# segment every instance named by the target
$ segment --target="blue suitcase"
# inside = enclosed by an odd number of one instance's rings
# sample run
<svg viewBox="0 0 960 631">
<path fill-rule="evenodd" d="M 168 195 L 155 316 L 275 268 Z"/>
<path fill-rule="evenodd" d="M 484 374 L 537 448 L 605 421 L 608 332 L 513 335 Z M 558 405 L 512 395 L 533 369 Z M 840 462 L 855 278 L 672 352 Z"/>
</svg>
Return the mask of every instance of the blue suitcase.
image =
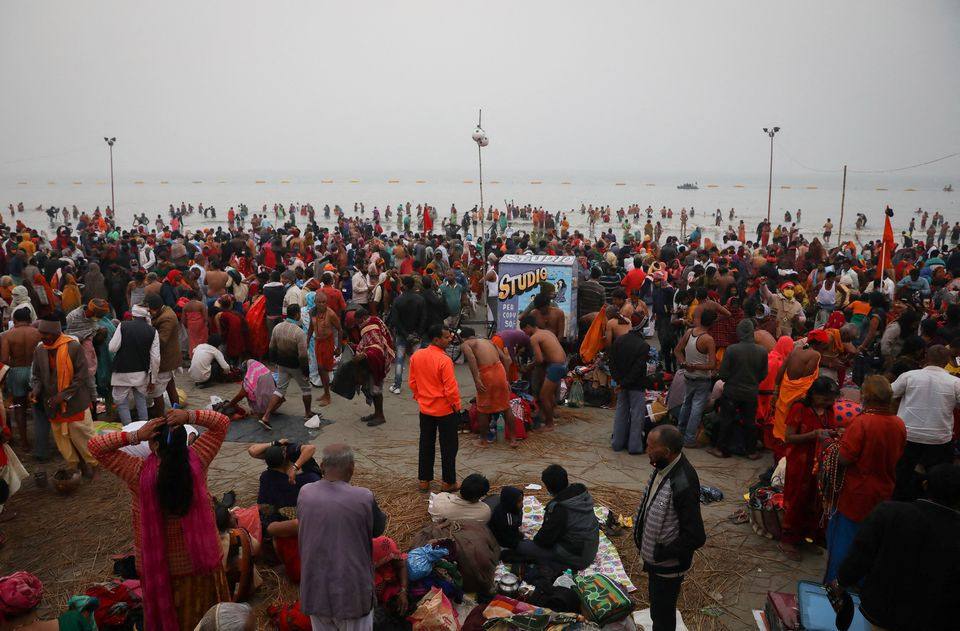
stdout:
<svg viewBox="0 0 960 631">
<path fill-rule="evenodd" d="M 836 614 L 829 600 L 825 587 L 821 584 L 809 581 L 799 581 L 797 588 L 797 596 L 800 628 L 804 631 L 837 631 L 836 622 Z M 871 626 L 859 611 L 860 600 L 858 595 L 851 594 L 854 604 L 855 613 L 849 631 L 871 631 Z"/>
</svg>

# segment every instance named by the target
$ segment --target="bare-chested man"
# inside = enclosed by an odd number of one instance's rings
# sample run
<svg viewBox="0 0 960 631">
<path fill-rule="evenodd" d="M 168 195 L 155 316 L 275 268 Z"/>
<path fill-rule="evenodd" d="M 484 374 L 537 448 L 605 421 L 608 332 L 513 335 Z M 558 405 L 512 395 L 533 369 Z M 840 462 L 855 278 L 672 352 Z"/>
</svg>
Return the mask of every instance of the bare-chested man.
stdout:
<svg viewBox="0 0 960 631">
<path fill-rule="evenodd" d="M 554 411 L 556 403 L 556 393 L 559 382 L 567 375 L 567 358 L 566 353 L 555 334 L 550 331 L 537 326 L 536 319 L 532 316 L 526 316 L 520 320 L 520 327 L 523 332 L 529 335 L 534 356 L 534 363 L 542 366 L 545 370 L 545 377 L 538 395 L 538 403 L 544 415 L 544 431 L 552 431 L 554 427 Z"/>
<path fill-rule="evenodd" d="M 144 288 L 145 295 L 154 294 L 160 295 L 162 287 L 162 283 L 155 272 L 149 272 L 146 277 L 146 284 Z"/>
<path fill-rule="evenodd" d="M 315 294 L 315 306 L 311 314 L 311 333 L 314 338 L 314 345 L 319 375 L 324 392 L 318 402 L 319 406 L 328 406 L 331 400 L 329 386 L 329 374 L 334 368 L 334 355 L 340 353 L 342 346 L 343 333 L 339 318 L 335 312 L 327 306 L 328 299 L 326 294 L 318 290 Z"/>
<path fill-rule="evenodd" d="M 536 318 L 538 327 L 551 331 L 562 344 L 566 337 L 565 316 L 562 310 L 552 305 L 549 294 L 541 292 L 534 297 L 533 308 L 529 313 Z"/>
<path fill-rule="evenodd" d="M 473 329 L 462 326 L 460 333 L 463 341 L 461 347 L 471 372 L 477 391 L 477 409 L 482 445 L 488 444 L 485 435 L 492 414 L 503 413 L 506 439 L 512 448 L 518 446 L 515 437 L 515 422 L 509 403 L 511 392 L 506 369 L 512 363 L 509 355 L 489 340 L 477 338 Z"/>
<path fill-rule="evenodd" d="M 207 297 L 212 298 L 218 298 L 225 293 L 229 278 L 228 274 L 222 270 L 218 260 L 215 257 L 210 263 L 209 267 L 205 275 L 205 283 L 207 291 Z"/>
<path fill-rule="evenodd" d="M 0 335 L 0 362 L 10 366 L 6 379 L 7 389 L 13 400 L 13 415 L 20 437 L 23 449 L 30 450 L 31 446 L 27 437 L 25 412 L 29 403 L 31 368 L 35 349 L 40 342 L 40 333 L 31 324 L 31 310 L 25 307 L 21 307 L 13 312 L 13 328 Z M 46 439 L 38 439 L 38 447 L 46 444 Z M 40 432 L 39 422 L 35 428 L 35 438 Z M 43 428 L 49 432 L 48 427 Z"/>
<path fill-rule="evenodd" d="M 818 376 L 823 351 L 827 348 L 830 339 L 825 330 L 816 329 L 807 334 L 807 347 L 793 349 L 782 364 L 777 374 L 771 402 L 774 407 L 774 424 L 773 435 L 780 440 L 784 440 L 787 416 L 793 403 L 805 395 L 810 386 Z"/>
<path fill-rule="evenodd" d="M 632 327 L 631 319 L 621 314 L 616 306 L 608 306 L 606 309 L 607 322 L 606 322 L 604 338 L 604 349 L 609 350 L 616 339 L 625 333 L 629 331 Z"/>
</svg>

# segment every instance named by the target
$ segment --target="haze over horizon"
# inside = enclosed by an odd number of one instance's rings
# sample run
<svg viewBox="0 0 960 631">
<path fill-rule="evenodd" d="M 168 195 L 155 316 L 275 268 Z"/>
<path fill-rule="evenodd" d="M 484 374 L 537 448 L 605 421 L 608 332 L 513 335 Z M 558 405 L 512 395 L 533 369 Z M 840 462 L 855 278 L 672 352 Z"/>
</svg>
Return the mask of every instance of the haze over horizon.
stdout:
<svg viewBox="0 0 960 631">
<path fill-rule="evenodd" d="M 170 2 L 155 6 L 106 0 L 80 3 L 57 1 L 0 3 L 0 65 L 7 95 L 0 104 L 0 177 L 99 172 L 105 161 L 104 134 L 119 138 L 114 151 L 128 173 L 165 173 L 249 171 L 476 170 L 476 145 L 469 139 L 480 107 L 490 140 L 483 161 L 501 170 L 556 172 L 690 172 L 766 174 L 770 141 L 760 127 L 778 124 L 776 173 L 816 175 L 796 163 L 819 169 L 891 169 L 960 151 L 960 75 L 960 4 L 946 0 L 927 2 L 812 2 L 787 6 L 751 1 L 728 6 L 713 2 L 662 3 L 612 2 L 361 3 Z M 958 181 L 960 156 L 906 173 Z"/>
</svg>

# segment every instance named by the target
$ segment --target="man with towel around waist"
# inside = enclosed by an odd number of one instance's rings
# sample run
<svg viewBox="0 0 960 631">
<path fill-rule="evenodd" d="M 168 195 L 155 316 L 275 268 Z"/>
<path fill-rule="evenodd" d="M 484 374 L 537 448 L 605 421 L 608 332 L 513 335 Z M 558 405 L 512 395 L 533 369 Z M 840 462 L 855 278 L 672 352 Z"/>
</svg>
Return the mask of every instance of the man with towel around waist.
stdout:
<svg viewBox="0 0 960 631">
<path fill-rule="evenodd" d="M 509 403 L 511 391 L 506 372 L 505 365 L 510 363 L 509 355 L 488 340 L 477 338 L 474 330 L 468 327 L 461 327 L 460 332 L 463 341 L 461 346 L 473 377 L 477 392 L 478 424 L 481 430 L 481 444 L 486 444 L 485 434 L 492 414 L 503 413 L 506 438 L 511 447 L 516 447 L 515 422 Z"/>
<path fill-rule="evenodd" d="M 40 320 L 38 327 L 42 342 L 34 349 L 32 370 L 32 397 L 47 414 L 53 426 L 54 441 L 70 468 L 80 468 L 86 477 L 92 477 L 97 461 L 88 451 L 87 443 L 95 434 L 92 421 L 90 393 L 87 387 L 87 366 L 85 356 L 80 344 L 75 338 L 63 334 L 60 322 L 56 320 Z"/>
<path fill-rule="evenodd" d="M 783 441 L 785 437 L 785 426 L 788 413 L 793 403 L 805 395 L 811 384 L 818 377 L 822 351 L 826 348 L 829 342 L 829 337 L 824 329 L 814 329 L 808 334 L 806 347 L 792 350 L 779 369 L 772 398 L 774 409 L 774 424 L 773 433 L 775 438 Z"/>
<path fill-rule="evenodd" d="M 29 404 L 31 369 L 34 351 L 40 342 L 40 333 L 32 325 L 32 310 L 22 305 L 13 312 L 13 328 L 0 335 L 0 362 L 10 366 L 6 379 L 7 389 L 13 400 L 13 417 L 19 432 L 21 444 L 24 450 L 31 450 L 31 445 L 27 438 L 25 409 Z M 33 454 L 41 460 L 46 460 L 48 453 L 49 424 L 44 419 L 35 417 L 34 426 L 35 450 Z"/>
</svg>

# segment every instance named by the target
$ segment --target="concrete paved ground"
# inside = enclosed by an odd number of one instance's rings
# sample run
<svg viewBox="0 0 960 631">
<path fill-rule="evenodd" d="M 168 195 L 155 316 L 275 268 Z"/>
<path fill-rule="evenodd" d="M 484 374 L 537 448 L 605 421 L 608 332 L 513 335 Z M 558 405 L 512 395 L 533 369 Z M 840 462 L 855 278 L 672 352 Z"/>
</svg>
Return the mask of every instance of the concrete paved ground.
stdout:
<svg viewBox="0 0 960 631">
<path fill-rule="evenodd" d="M 718 547 L 739 559 L 736 573 L 742 577 L 737 590 L 723 595 L 719 624 L 730 629 L 754 629 L 751 609 L 763 609 L 767 591 L 795 591 L 797 580 L 820 580 L 826 557 L 808 553 L 800 564 L 788 561 L 778 551 L 775 543 L 755 535 L 747 524 L 734 525 L 727 518 L 743 504 L 743 495 L 768 462 L 734 458 L 719 460 L 699 450 L 688 450 L 687 456 L 698 470 L 702 484 L 720 487 L 726 499 L 702 507 L 710 546 Z M 540 471 L 553 461 L 566 467 L 572 480 L 584 482 L 588 487 L 601 485 L 635 491 L 642 489 L 652 469 L 646 456 L 612 452 L 608 445 L 612 423 L 612 410 L 588 408 L 563 411 L 554 440 L 533 440 L 515 450 L 501 444 L 481 449 L 471 437 L 462 436 L 457 462 L 459 479 L 475 471 L 490 477 L 539 482 Z M 386 424 L 371 429 L 358 419 L 371 411 L 359 396 L 351 402 L 334 395 L 332 404 L 323 409 L 324 416 L 335 421 L 320 432 L 314 443 L 320 447 L 331 442 L 347 442 L 356 450 L 358 474 L 389 475 L 401 484 L 415 486 L 417 478 L 418 414 L 406 384 L 400 396 L 385 392 Z M 257 475 L 263 466 L 247 457 L 244 444 L 226 443 L 213 465 L 209 476 L 211 492 L 235 489 L 242 500 L 255 500 Z M 199 390 L 184 382 L 191 408 L 204 407 L 213 394 L 229 399 L 239 386 L 225 385 Z M 468 368 L 457 364 L 456 371 L 464 402 L 476 394 Z M 280 410 L 297 417 L 304 412 L 295 384 L 290 385 L 289 399 Z M 637 586 L 645 596 L 647 586 L 641 582 Z M 439 461 L 434 474 L 439 481 Z M 187 382 L 189 378 L 183 375 L 179 381 Z"/>
</svg>

